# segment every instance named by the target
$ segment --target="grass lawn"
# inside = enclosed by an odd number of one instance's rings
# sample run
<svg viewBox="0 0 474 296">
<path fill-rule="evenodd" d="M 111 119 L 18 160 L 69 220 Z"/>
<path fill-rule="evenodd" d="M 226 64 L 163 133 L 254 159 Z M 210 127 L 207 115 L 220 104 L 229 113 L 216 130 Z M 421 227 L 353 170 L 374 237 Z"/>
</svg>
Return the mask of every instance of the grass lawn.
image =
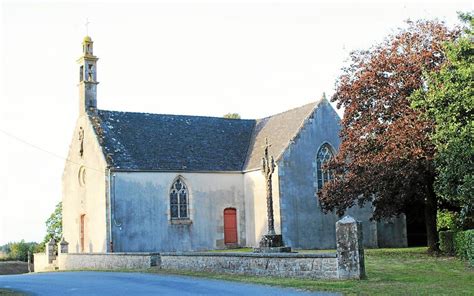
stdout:
<svg viewBox="0 0 474 296">
<path fill-rule="evenodd" d="M 285 278 L 270 278 L 250 276 L 245 276 L 199 272 L 153 270 L 153 272 L 185 275 L 243 282 L 283 286 L 315 291 L 328 291 L 341 292 L 346 295 L 474 295 L 474 269 L 468 267 L 466 263 L 451 257 L 432 257 L 426 254 L 426 248 L 405 248 L 401 249 L 366 249 L 366 267 L 367 279 L 359 281 L 339 281 L 317 280 Z M 251 251 L 247 249 L 238 249 L 243 252 Z M 302 251 L 308 253 L 314 251 Z"/>
<path fill-rule="evenodd" d="M 14 291 L 0 288 L 0 295 L 3 296 L 15 296 L 26 295 L 26 294 L 19 292 Z"/>
</svg>

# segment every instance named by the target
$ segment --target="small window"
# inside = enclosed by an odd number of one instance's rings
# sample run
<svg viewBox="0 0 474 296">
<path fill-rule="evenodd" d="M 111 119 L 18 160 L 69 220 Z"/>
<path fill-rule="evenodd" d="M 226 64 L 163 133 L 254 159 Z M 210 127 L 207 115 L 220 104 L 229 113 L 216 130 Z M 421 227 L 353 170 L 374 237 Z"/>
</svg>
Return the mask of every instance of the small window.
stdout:
<svg viewBox="0 0 474 296">
<path fill-rule="evenodd" d="M 88 64 L 88 81 L 93 81 L 93 66 L 92 64 Z"/>
<path fill-rule="evenodd" d="M 84 78 L 84 67 L 82 66 L 80 66 L 80 82 L 82 82 Z"/>
<path fill-rule="evenodd" d="M 189 198 L 188 200 L 189 195 L 187 186 L 181 178 L 177 178 L 174 182 L 170 190 L 170 195 L 169 193 L 170 201 L 170 209 L 171 219 L 179 220 L 180 219 L 189 219 L 188 209 L 189 203 Z"/>
<path fill-rule="evenodd" d="M 82 187 L 84 187 L 86 183 L 86 172 L 85 167 L 81 166 L 78 173 L 78 177 L 79 185 Z"/>
<path fill-rule="evenodd" d="M 317 191 L 321 190 L 324 184 L 333 178 L 333 172 L 330 170 L 324 170 L 323 168 L 326 163 L 332 159 L 334 155 L 332 147 L 328 144 L 326 143 L 322 145 L 317 154 L 316 165 L 317 173 L 316 171 L 317 177 Z"/>
</svg>

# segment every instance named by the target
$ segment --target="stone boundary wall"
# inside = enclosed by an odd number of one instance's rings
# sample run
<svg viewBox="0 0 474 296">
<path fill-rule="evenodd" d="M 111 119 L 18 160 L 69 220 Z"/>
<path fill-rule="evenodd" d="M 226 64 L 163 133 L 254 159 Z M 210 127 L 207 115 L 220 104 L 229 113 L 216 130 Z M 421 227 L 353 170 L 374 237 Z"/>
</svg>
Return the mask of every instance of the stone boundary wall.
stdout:
<svg viewBox="0 0 474 296">
<path fill-rule="evenodd" d="M 335 253 L 308 254 L 294 253 L 224 253 L 202 252 L 142 253 L 68 253 L 68 244 L 63 238 L 58 247 L 59 251 L 57 257 L 54 251 L 55 242 L 52 240 L 46 244 L 46 253 L 35 254 L 35 271 L 74 270 L 92 269 L 99 270 L 138 269 L 145 269 L 156 266 L 157 268 L 171 270 L 208 271 L 208 272 L 263 276 L 289 277 L 319 279 L 360 279 L 365 277 L 364 251 L 362 245 L 362 224 L 349 216 L 347 216 L 336 223 L 336 233 L 337 249 Z"/>
<path fill-rule="evenodd" d="M 39 272 L 43 271 L 47 271 L 50 270 L 47 255 L 44 253 L 35 253 L 34 256 L 34 270 L 35 272 L 39 271 Z"/>
<path fill-rule="evenodd" d="M 159 253 L 68 253 L 66 254 L 61 254 L 57 258 L 57 263 L 60 270 L 73 270 L 90 269 L 105 270 L 128 269 L 145 269 L 159 264 Z"/>
<path fill-rule="evenodd" d="M 336 254 L 305 254 L 289 253 L 285 254 L 281 253 L 272 254 L 238 253 L 161 253 L 161 269 L 178 270 L 202 271 L 218 273 L 227 273 L 245 275 L 287 277 L 320 279 L 338 279 L 337 260 Z"/>
<path fill-rule="evenodd" d="M 43 272 L 59 270 L 82 270 L 86 269 L 103 270 L 132 269 L 144 269 L 159 265 L 159 253 L 59 253 L 51 263 L 49 263 L 47 254 L 41 253 L 36 253 L 34 256 L 34 268 L 35 272 Z"/>
</svg>

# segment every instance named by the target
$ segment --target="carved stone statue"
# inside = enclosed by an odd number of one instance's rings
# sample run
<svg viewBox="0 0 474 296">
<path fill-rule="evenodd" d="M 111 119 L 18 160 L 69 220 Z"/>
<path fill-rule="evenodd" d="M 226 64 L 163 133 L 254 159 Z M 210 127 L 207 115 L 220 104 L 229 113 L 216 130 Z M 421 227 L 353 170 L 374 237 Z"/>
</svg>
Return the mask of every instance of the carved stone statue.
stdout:
<svg viewBox="0 0 474 296">
<path fill-rule="evenodd" d="M 80 145 L 79 154 L 82 158 L 83 157 L 84 151 L 84 130 L 81 126 L 79 130 L 79 135 L 78 140 L 80 141 Z"/>
<path fill-rule="evenodd" d="M 262 159 L 262 172 L 265 177 L 266 183 L 266 192 L 267 206 L 268 228 L 268 235 L 275 235 L 274 223 L 273 206 L 272 183 L 272 175 L 275 168 L 275 164 L 273 156 L 269 156 L 268 150 L 270 146 L 268 143 L 268 138 L 266 141 L 264 151 L 264 156 Z"/>
<path fill-rule="evenodd" d="M 283 242 L 282 235 L 276 234 L 274 226 L 273 200 L 272 189 L 272 175 L 275 169 L 275 162 L 273 156 L 269 156 L 269 148 L 270 146 L 267 139 L 265 141 L 264 153 L 264 157 L 262 159 L 262 172 L 265 177 L 266 185 L 267 216 L 268 220 L 268 233 L 263 236 L 259 244 L 259 248 L 254 249 L 254 252 L 262 252 L 266 253 L 275 252 L 291 252 L 291 248 L 287 247 L 284 247 Z"/>
</svg>

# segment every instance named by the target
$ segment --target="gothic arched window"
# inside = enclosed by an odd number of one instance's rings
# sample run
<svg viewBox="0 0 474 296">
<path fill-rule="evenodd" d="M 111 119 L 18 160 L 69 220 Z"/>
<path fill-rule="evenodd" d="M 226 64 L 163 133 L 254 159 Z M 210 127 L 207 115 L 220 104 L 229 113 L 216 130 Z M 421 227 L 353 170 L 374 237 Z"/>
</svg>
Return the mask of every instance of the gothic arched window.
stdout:
<svg viewBox="0 0 474 296">
<path fill-rule="evenodd" d="M 174 182 L 171 187 L 169 196 L 170 198 L 170 207 L 171 219 L 189 219 L 188 211 L 189 201 L 188 197 L 189 195 L 187 186 L 181 178 L 177 178 Z"/>
<path fill-rule="evenodd" d="M 332 159 L 334 155 L 332 147 L 327 143 L 324 143 L 320 148 L 317 154 L 316 161 L 316 165 L 317 173 L 316 171 L 317 179 L 317 191 L 321 190 L 324 184 L 333 178 L 333 173 L 329 170 L 324 170 L 323 168 L 325 163 L 326 163 L 331 159 Z"/>
</svg>

